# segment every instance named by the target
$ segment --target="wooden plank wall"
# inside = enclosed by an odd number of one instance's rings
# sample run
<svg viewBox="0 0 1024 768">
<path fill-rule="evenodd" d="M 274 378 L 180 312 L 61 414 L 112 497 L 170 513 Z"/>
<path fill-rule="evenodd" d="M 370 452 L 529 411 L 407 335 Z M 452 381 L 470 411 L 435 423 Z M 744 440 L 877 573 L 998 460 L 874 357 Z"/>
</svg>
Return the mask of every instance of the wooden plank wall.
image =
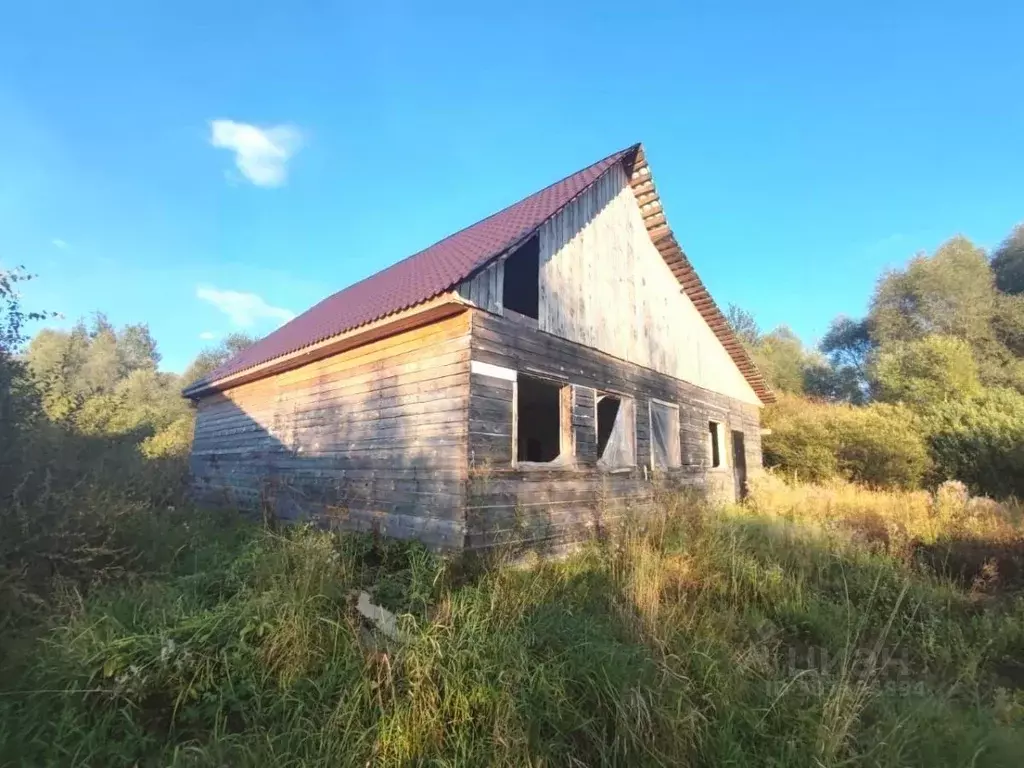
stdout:
<svg viewBox="0 0 1024 768">
<path fill-rule="evenodd" d="M 624 169 L 616 165 L 576 200 L 540 228 L 540 329 L 648 368 L 749 403 L 758 404 L 759 400 L 717 337 L 694 306 L 652 242 Z"/>
<path fill-rule="evenodd" d="M 504 261 L 497 261 L 470 279 L 458 285 L 458 293 L 479 308 L 501 315 L 503 310 L 504 272 Z"/>
<path fill-rule="evenodd" d="M 744 433 L 748 471 L 754 474 L 761 465 L 759 407 L 707 390 L 601 352 L 475 309 L 472 314 L 471 357 L 475 361 L 518 371 L 545 372 L 573 387 L 572 423 L 578 454 L 570 466 L 548 469 L 513 467 L 511 450 L 514 419 L 513 382 L 473 373 L 470 386 L 470 475 L 467 500 L 467 547 L 485 547 L 509 541 L 556 544 L 602 530 L 632 510 L 649 510 L 655 486 L 651 465 L 649 398 L 679 404 L 682 466 L 657 479 L 667 483 L 703 486 L 728 497 L 733 494 L 732 467 L 711 468 L 707 422 L 713 419 Z M 596 467 L 596 428 L 593 407 L 596 390 L 633 398 L 636 424 L 637 467 L 610 471 Z M 723 445 L 723 455 L 729 456 L 729 445 Z"/>
<path fill-rule="evenodd" d="M 434 546 L 453 548 L 463 545 L 469 396 L 469 314 L 465 313 L 200 400 L 191 463 L 195 493 L 203 501 L 233 504 L 252 511 L 268 504 L 282 518 L 323 517 L 345 527 L 380 530 L 396 537 L 417 537 Z"/>
</svg>

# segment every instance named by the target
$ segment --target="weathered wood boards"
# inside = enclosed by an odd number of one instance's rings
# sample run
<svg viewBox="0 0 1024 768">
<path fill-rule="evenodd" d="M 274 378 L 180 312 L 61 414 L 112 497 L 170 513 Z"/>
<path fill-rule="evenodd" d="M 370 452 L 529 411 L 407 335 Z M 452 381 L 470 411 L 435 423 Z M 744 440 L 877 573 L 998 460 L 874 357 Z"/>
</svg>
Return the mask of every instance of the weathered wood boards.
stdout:
<svg viewBox="0 0 1024 768">
<path fill-rule="evenodd" d="M 583 194 L 540 228 L 540 329 L 631 362 L 752 404 L 760 403 L 738 366 L 688 297 L 653 242 L 624 169 L 616 165 Z"/>
<path fill-rule="evenodd" d="M 463 544 L 469 410 L 469 318 L 462 314 L 345 352 L 266 379 L 246 384 L 199 401 L 191 466 L 195 491 L 201 499 L 227 502 L 252 510 L 265 503 L 286 519 L 321 515 L 348 527 L 379 530 L 400 537 L 418 537 L 433 545 L 456 549 Z"/>
<path fill-rule="evenodd" d="M 665 480 L 732 487 L 730 468 L 711 469 L 706 435 L 709 418 L 743 433 L 748 466 L 760 466 L 760 438 L 757 408 L 544 332 L 476 309 L 200 401 L 192 462 L 196 493 L 203 499 L 228 502 L 249 510 L 267 506 L 286 519 L 317 516 L 357 529 L 375 528 L 390 535 L 418 538 L 444 548 L 484 547 L 509 541 L 555 543 L 603 530 L 623 515 L 649 508 L 653 498 L 649 399 L 679 404 L 680 468 L 665 472 Z M 514 463 L 517 373 L 541 374 L 565 383 L 563 446 L 568 460 L 558 467 L 526 469 Z M 600 392 L 624 398 L 633 419 L 636 466 L 621 468 L 598 466 L 596 404 Z"/>
<path fill-rule="evenodd" d="M 473 277 L 459 285 L 458 292 L 463 298 L 471 302 L 478 307 L 497 314 L 501 314 L 503 310 L 502 300 L 504 288 L 504 262 L 496 262 L 480 272 Z"/>
<path fill-rule="evenodd" d="M 678 405 L 679 467 L 661 471 L 659 480 L 670 483 L 708 486 L 728 496 L 733 486 L 731 466 L 711 467 L 708 421 L 715 420 L 744 435 L 744 453 L 748 467 L 761 466 L 759 411 L 757 406 L 719 394 L 561 338 L 476 309 L 472 314 L 471 358 L 473 366 L 545 374 L 569 384 L 572 394 L 570 418 L 576 455 L 566 466 L 523 469 L 512 462 L 512 438 L 515 427 L 514 382 L 481 373 L 470 376 L 469 485 L 467 496 L 467 547 L 484 547 L 509 541 L 560 542 L 612 525 L 622 514 L 650 507 L 655 486 L 650 437 L 650 400 Z M 595 394 L 608 391 L 629 400 L 635 423 L 636 467 L 610 470 L 596 465 L 597 427 L 595 417 Z"/>
<path fill-rule="evenodd" d="M 650 211 L 643 211 L 623 167 L 615 166 L 569 205 L 541 226 L 539 233 L 539 329 L 631 362 L 754 405 L 761 402 L 733 357 L 686 292 L 652 238 Z M 505 312 L 502 302 L 505 262 L 499 260 L 459 286 L 458 293 L 479 308 L 502 316 Z"/>
</svg>

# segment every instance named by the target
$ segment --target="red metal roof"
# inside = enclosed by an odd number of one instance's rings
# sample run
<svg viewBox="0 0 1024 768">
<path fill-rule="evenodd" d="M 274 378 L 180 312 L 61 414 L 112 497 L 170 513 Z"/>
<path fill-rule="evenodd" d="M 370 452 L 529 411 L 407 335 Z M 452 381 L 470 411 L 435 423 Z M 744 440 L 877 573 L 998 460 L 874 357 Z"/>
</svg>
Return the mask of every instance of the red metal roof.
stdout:
<svg viewBox="0 0 1024 768">
<path fill-rule="evenodd" d="M 192 384 L 184 391 L 188 394 L 213 383 L 421 303 L 451 289 L 489 261 L 534 233 L 539 227 L 598 179 L 605 171 L 637 149 L 638 145 L 616 153 L 381 271 L 330 296 L 229 360 L 206 377 Z"/>
<path fill-rule="evenodd" d="M 653 242 L 681 284 L 682 289 L 707 322 L 763 403 L 774 402 L 775 396 L 692 267 L 668 226 L 640 143 L 616 153 L 387 268 L 327 298 L 234 357 L 205 377 L 187 387 L 183 394 L 193 397 L 220 381 L 432 299 L 456 286 L 493 260 L 533 234 L 547 221 L 597 180 L 616 163 L 623 163 Z"/>
</svg>

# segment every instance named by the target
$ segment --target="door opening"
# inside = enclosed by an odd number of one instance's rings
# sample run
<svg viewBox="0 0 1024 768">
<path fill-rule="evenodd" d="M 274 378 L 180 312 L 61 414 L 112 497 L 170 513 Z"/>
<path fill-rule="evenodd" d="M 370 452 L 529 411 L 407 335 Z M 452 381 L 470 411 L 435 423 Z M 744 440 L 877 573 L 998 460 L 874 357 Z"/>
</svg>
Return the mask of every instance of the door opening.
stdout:
<svg viewBox="0 0 1024 768">
<path fill-rule="evenodd" d="M 735 498 L 739 501 L 747 496 L 747 473 L 745 453 L 744 433 L 735 429 L 732 433 L 732 442 L 733 463 L 732 461 L 735 487 Z"/>
</svg>

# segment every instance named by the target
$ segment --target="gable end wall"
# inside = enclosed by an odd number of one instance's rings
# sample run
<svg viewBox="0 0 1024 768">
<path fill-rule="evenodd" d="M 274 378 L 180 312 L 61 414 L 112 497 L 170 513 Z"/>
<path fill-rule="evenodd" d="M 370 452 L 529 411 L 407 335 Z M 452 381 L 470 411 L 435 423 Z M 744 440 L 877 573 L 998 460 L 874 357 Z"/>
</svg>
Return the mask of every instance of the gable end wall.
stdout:
<svg viewBox="0 0 1024 768">
<path fill-rule="evenodd" d="M 539 228 L 540 251 L 538 329 L 726 396 L 758 406 L 762 403 L 724 346 L 694 305 L 651 240 L 626 172 L 617 164 L 575 200 Z M 459 294 L 479 308 L 503 316 L 504 261 L 497 261 L 458 286 Z"/>
</svg>

